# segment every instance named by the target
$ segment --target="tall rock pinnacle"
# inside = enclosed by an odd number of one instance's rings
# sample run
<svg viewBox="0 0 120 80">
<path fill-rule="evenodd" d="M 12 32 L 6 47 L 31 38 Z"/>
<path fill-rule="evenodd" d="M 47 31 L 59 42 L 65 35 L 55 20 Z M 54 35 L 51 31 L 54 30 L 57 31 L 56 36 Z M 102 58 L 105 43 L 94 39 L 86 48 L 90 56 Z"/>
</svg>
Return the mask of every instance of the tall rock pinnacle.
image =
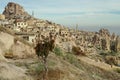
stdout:
<svg viewBox="0 0 120 80">
<path fill-rule="evenodd" d="M 20 18 L 30 18 L 31 16 L 26 12 L 22 6 L 18 4 L 13 2 L 9 2 L 5 8 L 4 12 L 3 10 L 3 14 L 4 14 L 6 19 L 12 19 L 15 18 L 13 19 Z"/>
</svg>

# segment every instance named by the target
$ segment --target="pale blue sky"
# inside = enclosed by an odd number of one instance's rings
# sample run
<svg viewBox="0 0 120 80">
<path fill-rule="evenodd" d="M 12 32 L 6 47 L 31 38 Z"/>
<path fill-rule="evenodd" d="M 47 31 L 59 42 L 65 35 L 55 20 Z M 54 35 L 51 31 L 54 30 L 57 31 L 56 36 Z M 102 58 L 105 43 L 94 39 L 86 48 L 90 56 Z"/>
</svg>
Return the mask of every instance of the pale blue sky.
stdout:
<svg viewBox="0 0 120 80">
<path fill-rule="evenodd" d="M 112 31 L 116 31 L 114 32 L 119 33 L 120 27 L 120 0 L 0 0 L 0 13 L 2 13 L 4 8 L 7 4 L 9 2 L 15 2 L 23 6 L 27 12 L 28 11 L 31 15 L 32 11 L 34 11 L 35 17 L 42 19 L 48 20 L 57 23 L 64 25 L 71 26 L 75 26 L 77 23 L 80 27 L 80 29 L 86 29 L 95 30 L 92 28 L 99 29 L 97 28 L 105 27 L 111 30 Z M 113 30 L 114 29 L 116 30 Z"/>
</svg>

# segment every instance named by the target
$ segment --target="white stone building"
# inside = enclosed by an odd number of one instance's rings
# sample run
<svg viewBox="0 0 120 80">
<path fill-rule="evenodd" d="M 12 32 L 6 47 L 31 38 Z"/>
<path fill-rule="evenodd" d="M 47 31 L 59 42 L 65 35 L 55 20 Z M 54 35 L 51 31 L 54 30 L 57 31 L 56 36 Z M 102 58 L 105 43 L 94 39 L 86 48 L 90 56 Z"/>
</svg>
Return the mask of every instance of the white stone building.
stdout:
<svg viewBox="0 0 120 80">
<path fill-rule="evenodd" d="M 16 26 L 22 28 L 26 28 L 28 25 L 26 22 L 20 21 L 16 23 Z"/>
<path fill-rule="evenodd" d="M 28 24 L 28 23 L 22 20 L 16 20 L 14 26 L 14 30 L 18 31 L 22 31 L 20 30 L 23 29 L 27 28 Z"/>
</svg>

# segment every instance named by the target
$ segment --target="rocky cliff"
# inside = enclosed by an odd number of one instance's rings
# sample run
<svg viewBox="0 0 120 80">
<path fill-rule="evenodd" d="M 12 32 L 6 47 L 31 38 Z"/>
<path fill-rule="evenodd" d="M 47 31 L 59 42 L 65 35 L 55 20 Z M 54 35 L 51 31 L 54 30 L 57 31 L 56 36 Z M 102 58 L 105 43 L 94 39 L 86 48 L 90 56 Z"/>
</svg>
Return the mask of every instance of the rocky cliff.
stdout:
<svg viewBox="0 0 120 80">
<path fill-rule="evenodd" d="M 6 19 L 20 18 L 21 18 L 25 19 L 26 17 L 26 19 L 31 17 L 24 9 L 23 7 L 18 4 L 13 2 L 9 2 L 5 8 L 4 12 L 3 10 L 3 14 L 4 14 Z"/>
<path fill-rule="evenodd" d="M 4 57 L 11 58 L 24 58 L 29 56 L 29 57 L 33 55 L 34 55 L 34 50 L 30 45 L 26 45 L 28 44 L 22 41 L 23 39 L 20 40 L 19 38 L 15 36 L 10 34 L 12 32 L 7 31 L 7 28 L 6 31 L 4 31 L 2 30 L 6 28 L 1 29 L 3 27 L 0 27 L 0 56 L 1 56 L 3 60 Z"/>
</svg>

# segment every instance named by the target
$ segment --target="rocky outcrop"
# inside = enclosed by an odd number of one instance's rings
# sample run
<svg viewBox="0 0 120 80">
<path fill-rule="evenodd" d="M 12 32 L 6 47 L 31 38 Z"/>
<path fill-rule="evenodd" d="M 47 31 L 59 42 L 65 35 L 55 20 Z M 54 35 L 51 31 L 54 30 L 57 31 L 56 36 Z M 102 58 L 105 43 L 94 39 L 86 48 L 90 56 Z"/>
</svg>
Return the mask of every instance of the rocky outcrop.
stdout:
<svg viewBox="0 0 120 80">
<path fill-rule="evenodd" d="M 117 35 L 116 42 L 116 51 L 119 52 L 120 50 L 120 37 L 118 36 Z"/>
<path fill-rule="evenodd" d="M 110 36 L 110 33 L 108 29 L 100 29 L 99 32 L 100 36 L 104 36 L 102 37 L 106 36 Z"/>
<path fill-rule="evenodd" d="M 25 69 L 23 69 L 12 64 L 6 63 L 1 62 L 0 65 L 0 80 L 34 80 L 32 78 L 28 77 L 25 73 Z"/>
<path fill-rule="evenodd" d="M 5 62 L 7 61 L 3 55 L 2 54 L 3 52 L 0 48 L 0 62 L 6 61 Z"/>
<path fill-rule="evenodd" d="M 33 48 L 22 43 L 23 42 L 18 41 L 12 45 L 10 49 L 12 52 L 13 57 L 18 58 L 23 58 L 32 57 L 36 54 L 33 53 L 35 53 Z"/>
<path fill-rule="evenodd" d="M 4 14 L 6 19 L 20 18 L 26 19 L 24 18 L 29 18 L 30 16 L 24 9 L 23 7 L 18 4 L 13 2 L 9 2 L 5 8 L 4 12 L 3 10 L 3 14 Z"/>
<path fill-rule="evenodd" d="M 34 52 L 34 51 L 33 47 L 32 47 L 28 45 L 27 46 L 27 42 L 26 44 L 19 40 L 17 40 L 16 44 L 14 40 L 16 39 L 16 37 L 7 33 L 3 32 L 1 32 L 0 35 L 0 51 L 1 49 L 0 53 L 1 57 L 4 58 L 4 57 L 1 56 L 3 56 L 7 57 L 8 58 L 24 58 L 29 57 L 35 55 Z"/>
<path fill-rule="evenodd" d="M 113 40 L 114 41 L 116 37 L 115 33 L 114 32 L 111 36 L 111 40 Z"/>
<path fill-rule="evenodd" d="M 92 40 L 93 45 L 98 44 L 100 40 L 100 36 L 96 34 L 95 34 Z"/>
</svg>

